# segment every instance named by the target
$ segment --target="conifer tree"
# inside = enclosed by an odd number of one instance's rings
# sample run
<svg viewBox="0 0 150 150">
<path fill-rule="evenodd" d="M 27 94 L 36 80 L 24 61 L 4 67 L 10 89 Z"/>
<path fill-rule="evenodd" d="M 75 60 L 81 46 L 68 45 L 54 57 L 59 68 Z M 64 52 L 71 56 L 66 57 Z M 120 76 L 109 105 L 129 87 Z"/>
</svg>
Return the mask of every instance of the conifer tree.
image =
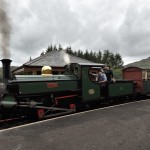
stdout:
<svg viewBox="0 0 150 150">
<path fill-rule="evenodd" d="M 78 51 L 73 51 L 71 47 L 71 46 L 65 48 L 66 52 L 75 56 L 83 58 L 91 61 L 97 63 L 101 63 L 109 65 L 114 68 L 119 68 L 123 66 L 123 61 L 121 55 L 118 53 L 114 54 L 108 50 L 104 50 L 103 53 L 99 50 L 100 51 L 96 52 L 90 51 L 90 53 L 87 49 L 84 53 L 83 51 L 79 49 Z M 52 43 L 46 50 L 46 51 L 41 53 L 41 55 L 43 55 L 54 50 L 63 50 L 62 46 L 59 43 L 58 49 L 56 45 L 52 46 Z"/>
</svg>

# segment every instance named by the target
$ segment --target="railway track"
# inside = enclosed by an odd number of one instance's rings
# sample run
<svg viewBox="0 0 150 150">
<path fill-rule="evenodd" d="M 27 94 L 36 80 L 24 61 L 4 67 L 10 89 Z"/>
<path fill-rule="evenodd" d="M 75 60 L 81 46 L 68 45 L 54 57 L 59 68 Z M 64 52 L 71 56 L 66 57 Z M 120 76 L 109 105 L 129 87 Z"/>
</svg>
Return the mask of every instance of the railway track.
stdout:
<svg viewBox="0 0 150 150">
<path fill-rule="evenodd" d="M 24 117 L 19 117 L 17 118 L 12 118 L 0 120 L 0 130 L 1 130 L 14 127 L 17 126 L 29 123 L 30 123 L 32 122 L 26 119 L 28 118 Z"/>
</svg>

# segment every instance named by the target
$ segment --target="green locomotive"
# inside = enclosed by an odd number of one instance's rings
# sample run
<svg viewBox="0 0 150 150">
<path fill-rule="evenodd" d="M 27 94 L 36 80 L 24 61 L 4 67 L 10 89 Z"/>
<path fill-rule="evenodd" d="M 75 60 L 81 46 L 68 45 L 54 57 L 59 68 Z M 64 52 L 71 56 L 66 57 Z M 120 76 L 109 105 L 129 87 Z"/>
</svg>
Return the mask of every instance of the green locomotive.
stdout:
<svg viewBox="0 0 150 150">
<path fill-rule="evenodd" d="M 50 68 L 42 71 L 46 71 L 41 75 L 15 75 L 11 80 L 9 73 L 9 69 L 10 60 L 1 60 L 4 62 L 3 67 L 4 71 L 3 72 L 4 79 L 4 83 L 1 83 L 0 90 L 0 96 L 1 94 L 0 103 L 0 114 L 7 113 L 11 113 L 7 110 L 12 110 L 16 113 L 20 112 L 27 115 L 30 112 L 36 112 L 35 114 L 40 118 L 44 116 L 48 111 L 54 113 L 62 111 L 66 111 L 70 110 L 74 111 L 80 107 L 95 102 L 108 104 L 112 99 L 116 99 L 120 98 L 124 99 L 127 97 L 132 97 L 134 90 L 134 84 L 132 80 L 128 81 L 118 81 L 114 83 L 108 83 L 105 90 L 107 94 L 104 96 L 101 90 L 100 84 L 90 75 L 91 71 L 96 73 L 99 68 L 102 68 L 106 65 L 102 64 L 90 64 L 72 63 L 65 66 L 65 73 L 62 75 L 52 75 Z"/>
</svg>

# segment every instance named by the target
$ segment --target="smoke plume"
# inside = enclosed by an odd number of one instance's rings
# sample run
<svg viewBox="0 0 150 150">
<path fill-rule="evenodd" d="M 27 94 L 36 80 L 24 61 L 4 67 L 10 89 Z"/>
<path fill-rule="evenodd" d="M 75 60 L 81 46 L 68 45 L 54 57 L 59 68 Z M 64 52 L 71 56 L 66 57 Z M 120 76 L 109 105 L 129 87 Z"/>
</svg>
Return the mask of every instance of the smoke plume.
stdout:
<svg viewBox="0 0 150 150">
<path fill-rule="evenodd" d="M 67 63 L 65 64 L 69 64 L 70 62 L 70 58 L 68 54 L 64 52 L 64 53 L 63 57 L 65 62 Z"/>
<path fill-rule="evenodd" d="M 10 54 L 9 47 L 10 37 L 11 27 L 9 21 L 10 21 L 8 17 L 7 12 L 8 12 L 6 8 L 6 2 L 3 1 L 5 0 L 0 0 L 0 48 L 2 52 L 2 57 L 5 58 L 10 58 Z"/>
</svg>

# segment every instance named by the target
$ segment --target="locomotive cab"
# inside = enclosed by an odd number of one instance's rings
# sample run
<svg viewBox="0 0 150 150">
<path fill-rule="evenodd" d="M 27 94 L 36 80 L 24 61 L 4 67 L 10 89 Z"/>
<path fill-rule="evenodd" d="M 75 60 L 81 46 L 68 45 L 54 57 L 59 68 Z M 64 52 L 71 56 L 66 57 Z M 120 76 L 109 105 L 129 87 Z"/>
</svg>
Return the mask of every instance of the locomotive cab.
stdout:
<svg viewBox="0 0 150 150">
<path fill-rule="evenodd" d="M 65 66 L 65 75 L 74 75 L 78 78 L 81 78 L 81 65 L 80 65 L 76 63 L 71 63 Z"/>
<path fill-rule="evenodd" d="M 81 101 L 84 102 L 88 102 L 96 100 L 100 100 L 101 96 L 100 85 L 96 82 L 95 82 L 96 80 L 91 78 L 90 73 L 90 72 L 94 70 L 95 72 L 98 68 L 102 68 L 106 65 L 103 64 L 89 63 L 72 63 L 65 66 L 66 70 L 65 73 L 67 75 L 71 74 L 78 78 L 79 80 L 79 88 L 83 90 L 81 90 L 82 92 L 82 97 Z"/>
</svg>

